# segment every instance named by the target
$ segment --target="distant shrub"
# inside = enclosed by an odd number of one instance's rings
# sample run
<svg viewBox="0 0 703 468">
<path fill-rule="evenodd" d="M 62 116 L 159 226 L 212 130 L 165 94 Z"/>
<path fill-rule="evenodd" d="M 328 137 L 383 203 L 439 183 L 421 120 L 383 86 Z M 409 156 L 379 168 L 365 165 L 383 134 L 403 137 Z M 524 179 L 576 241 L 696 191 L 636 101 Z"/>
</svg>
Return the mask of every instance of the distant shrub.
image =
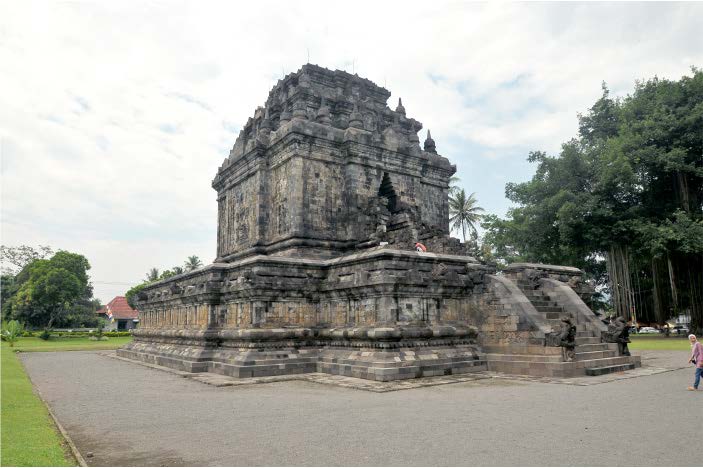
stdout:
<svg viewBox="0 0 703 468">
<path fill-rule="evenodd" d="M 10 347 L 13 347 L 15 342 L 17 341 L 22 334 L 23 330 L 23 326 L 16 320 L 12 320 L 4 325 L 1 333 L 3 341 L 8 342 Z"/>
<path fill-rule="evenodd" d="M 34 333 L 31 331 L 25 331 L 22 333 L 22 337 L 34 337 Z"/>
<path fill-rule="evenodd" d="M 112 331 L 110 332 L 106 332 L 102 335 L 112 337 L 116 337 L 131 336 L 132 333 L 129 331 Z"/>
<path fill-rule="evenodd" d="M 51 338 L 51 334 L 50 330 L 46 329 L 45 329 L 37 336 L 41 339 L 45 341 L 49 340 Z"/>
</svg>

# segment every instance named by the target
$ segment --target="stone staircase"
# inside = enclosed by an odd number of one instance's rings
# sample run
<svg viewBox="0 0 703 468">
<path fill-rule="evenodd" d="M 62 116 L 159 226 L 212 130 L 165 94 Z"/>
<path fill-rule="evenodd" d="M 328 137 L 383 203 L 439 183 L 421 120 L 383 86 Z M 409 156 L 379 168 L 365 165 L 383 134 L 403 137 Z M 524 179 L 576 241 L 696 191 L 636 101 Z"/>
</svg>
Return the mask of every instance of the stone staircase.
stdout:
<svg viewBox="0 0 703 468">
<path fill-rule="evenodd" d="M 639 365 L 639 357 L 619 356 L 617 344 L 602 342 L 600 329 L 591 322 L 563 308 L 546 293 L 530 282 L 518 280 L 517 285 L 537 311 L 545 325 L 557 331 L 563 326 L 562 318 L 570 315 L 575 322 L 577 327 L 575 355 L 574 362 L 565 362 L 562 353 L 562 349 L 558 347 L 523 346 L 497 350 L 485 349 L 489 363 L 489 369 L 500 372 L 552 377 L 573 377 L 587 375 L 599 375 L 633 369 Z"/>
</svg>

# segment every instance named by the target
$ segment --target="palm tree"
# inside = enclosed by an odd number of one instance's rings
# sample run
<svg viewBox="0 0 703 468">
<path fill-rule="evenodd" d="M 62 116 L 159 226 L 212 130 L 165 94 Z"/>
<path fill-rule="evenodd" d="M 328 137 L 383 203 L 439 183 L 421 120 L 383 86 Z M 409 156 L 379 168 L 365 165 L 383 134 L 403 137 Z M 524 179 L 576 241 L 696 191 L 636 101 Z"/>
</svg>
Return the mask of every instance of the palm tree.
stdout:
<svg viewBox="0 0 703 468">
<path fill-rule="evenodd" d="M 450 225 L 453 230 L 461 230 L 464 243 L 466 240 L 466 229 L 469 228 L 477 234 L 476 226 L 482 217 L 480 213 L 486 211 L 477 205 L 477 200 L 475 196 L 475 192 L 471 194 L 467 197 L 464 189 L 459 189 L 454 194 L 449 196 L 449 203 Z"/>
<path fill-rule="evenodd" d="M 460 183 L 460 178 L 457 176 L 451 176 L 449 180 L 449 189 L 448 194 L 449 192 L 450 197 L 456 194 L 460 189 L 458 185 L 459 181 Z"/>
<path fill-rule="evenodd" d="M 147 274 L 146 280 L 150 282 L 152 282 L 157 281 L 160 277 L 160 273 L 158 269 L 156 268 L 151 268 Z"/>
<path fill-rule="evenodd" d="M 183 267 L 179 266 L 175 266 L 170 270 L 172 271 L 174 275 L 182 274 L 185 271 Z"/>
<path fill-rule="evenodd" d="M 202 266 L 202 263 L 198 256 L 193 255 L 188 257 L 184 265 L 186 271 L 192 271 Z"/>
</svg>

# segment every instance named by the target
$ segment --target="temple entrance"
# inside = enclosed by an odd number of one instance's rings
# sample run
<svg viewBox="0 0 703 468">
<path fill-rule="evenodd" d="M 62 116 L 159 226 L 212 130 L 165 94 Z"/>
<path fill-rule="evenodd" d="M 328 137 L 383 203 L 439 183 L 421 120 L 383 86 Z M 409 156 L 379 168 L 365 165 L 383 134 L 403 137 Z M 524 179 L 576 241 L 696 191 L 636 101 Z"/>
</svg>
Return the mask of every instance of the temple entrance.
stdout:
<svg viewBox="0 0 703 468">
<path fill-rule="evenodd" d="M 378 197 L 384 197 L 388 199 L 388 205 L 387 203 L 388 210 L 392 213 L 398 212 L 397 203 L 397 195 L 395 191 L 389 176 L 387 172 L 384 173 L 378 193 Z"/>
</svg>

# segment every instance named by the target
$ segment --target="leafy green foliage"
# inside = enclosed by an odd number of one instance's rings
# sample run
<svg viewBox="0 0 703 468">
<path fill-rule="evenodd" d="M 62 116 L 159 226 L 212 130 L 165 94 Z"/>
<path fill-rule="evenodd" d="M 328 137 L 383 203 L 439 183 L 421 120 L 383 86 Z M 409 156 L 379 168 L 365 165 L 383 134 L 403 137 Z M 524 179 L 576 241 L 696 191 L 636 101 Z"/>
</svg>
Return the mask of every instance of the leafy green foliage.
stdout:
<svg viewBox="0 0 703 468">
<path fill-rule="evenodd" d="M 147 274 L 146 279 L 146 281 L 151 282 L 157 281 L 159 279 L 160 275 L 159 270 L 156 268 L 151 268 Z"/>
<path fill-rule="evenodd" d="M 49 259 L 35 259 L 29 262 L 17 275 L 14 280 L 15 290 L 4 306 L 5 310 L 5 315 L 22 321 L 29 325 L 50 328 L 57 322 L 61 321 L 71 310 L 74 304 L 80 299 L 92 296 L 92 288 L 89 283 L 87 270 L 91 268 L 86 258 L 81 255 L 60 250 Z"/>
<path fill-rule="evenodd" d="M 37 259 L 43 259 L 53 255 L 53 249 L 48 246 L 39 246 L 36 250 L 33 246 L 22 245 L 15 247 L 10 247 L 2 245 L 0 248 L 0 264 L 2 264 L 2 271 L 3 275 L 9 275 L 13 276 L 23 269 L 28 264 Z"/>
<path fill-rule="evenodd" d="M 197 256 L 193 255 L 188 257 L 185 262 L 184 267 L 186 271 L 192 271 L 202 266 L 202 261 Z"/>
<path fill-rule="evenodd" d="M 464 189 L 457 189 L 450 195 L 449 200 L 450 227 L 455 230 L 462 232 L 463 241 L 466 241 L 466 230 L 468 229 L 477 235 L 476 227 L 482 216 L 484 209 L 478 206 L 478 202 L 474 192 L 467 196 Z"/>
<path fill-rule="evenodd" d="M 130 307 L 136 309 L 136 303 L 138 295 L 145 287 L 152 283 L 173 277 L 189 271 L 192 271 L 202 266 L 202 262 L 197 256 L 193 255 L 188 257 L 184 263 L 183 267 L 179 266 L 175 266 L 162 272 L 157 268 L 151 268 L 147 274 L 145 281 L 129 289 L 125 294 L 127 300 Z"/>
<path fill-rule="evenodd" d="M 103 336 L 104 330 L 107 324 L 106 320 L 102 318 L 98 318 L 97 328 L 95 332 L 95 336 L 100 340 Z"/>
<path fill-rule="evenodd" d="M 3 325 L 2 332 L 2 340 L 9 343 L 10 347 L 13 347 L 15 342 L 19 339 L 23 332 L 23 326 L 16 320 L 12 320 L 7 323 Z"/>
<path fill-rule="evenodd" d="M 691 313 L 694 328 L 703 329 L 703 130 L 703 72 L 694 68 L 691 75 L 676 81 L 654 79 L 638 83 L 633 94 L 619 100 L 610 98 L 607 87 L 603 84 L 603 94 L 585 115 L 579 116 L 579 136 L 563 144 L 559 156 L 551 157 L 542 152 L 530 152 L 528 160 L 536 165 L 535 173 L 529 182 L 506 185 L 506 196 L 516 204 L 504 220 L 494 216 L 485 216 L 482 226 L 486 231 L 485 241 L 492 245 L 495 256 L 504 262 L 527 261 L 571 265 L 583 268 L 602 285 L 608 284 L 604 259 L 614 247 L 626 250 L 632 283 L 637 292 L 636 302 L 640 313 L 659 320 L 683 311 Z"/>
<path fill-rule="evenodd" d="M 134 309 L 136 309 L 136 300 L 139 293 L 147 286 L 152 282 L 146 281 L 129 289 L 125 294 L 127 300 L 129 305 Z"/>
</svg>

